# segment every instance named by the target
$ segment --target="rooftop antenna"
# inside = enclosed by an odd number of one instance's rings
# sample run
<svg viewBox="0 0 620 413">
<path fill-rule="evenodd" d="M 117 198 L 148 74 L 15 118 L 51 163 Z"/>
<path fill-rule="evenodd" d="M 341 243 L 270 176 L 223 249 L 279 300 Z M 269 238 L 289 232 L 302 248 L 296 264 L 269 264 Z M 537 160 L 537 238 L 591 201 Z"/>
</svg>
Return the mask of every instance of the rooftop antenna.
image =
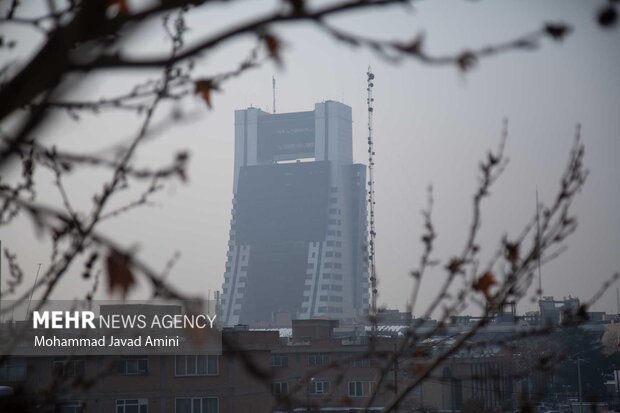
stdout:
<svg viewBox="0 0 620 413">
<path fill-rule="evenodd" d="M 368 195 L 370 226 L 369 257 L 370 269 L 371 295 L 371 315 L 373 319 L 372 326 L 373 333 L 376 333 L 377 325 L 376 321 L 377 311 L 377 285 L 375 236 L 376 238 L 375 223 L 375 211 L 374 168 L 374 156 L 375 154 L 373 140 L 373 123 L 374 101 L 373 94 L 374 80 L 375 76 L 372 72 L 370 65 L 367 72 L 367 95 L 368 117 L 368 147 L 369 177 L 368 184 L 369 186 Z"/>
<path fill-rule="evenodd" d="M 42 264 L 40 263 L 39 262 L 37 272 L 36 274 L 34 283 L 32 288 L 27 307 L 26 312 L 26 320 L 28 320 L 29 316 L 29 311 L 33 296 L 34 291 L 37 284 L 38 279 L 41 267 Z"/>
<path fill-rule="evenodd" d="M 539 297 L 542 296 L 543 291 L 542 288 L 541 260 L 540 241 L 541 241 L 540 236 L 541 236 L 540 231 L 540 220 L 538 191 L 536 188 L 536 210 L 537 232 L 536 240 L 537 254 L 538 278 L 538 293 Z"/>
<path fill-rule="evenodd" d="M 276 80 L 274 76 L 272 76 L 272 93 L 273 105 L 272 103 L 273 114 L 277 113 L 276 112 Z"/>
</svg>

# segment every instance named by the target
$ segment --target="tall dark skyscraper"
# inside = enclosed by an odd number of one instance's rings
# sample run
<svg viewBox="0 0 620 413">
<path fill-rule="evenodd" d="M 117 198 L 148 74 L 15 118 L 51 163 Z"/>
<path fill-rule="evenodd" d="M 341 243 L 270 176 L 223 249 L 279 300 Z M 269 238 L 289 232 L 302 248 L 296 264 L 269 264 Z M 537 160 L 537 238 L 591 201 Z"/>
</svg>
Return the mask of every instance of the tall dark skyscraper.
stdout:
<svg viewBox="0 0 620 413">
<path fill-rule="evenodd" d="M 369 297 L 367 260 L 366 169 L 363 164 L 354 164 L 352 154 L 352 125 L 351 108 L 341 103 L 329 101 L 316 104 L 313 111 L 276 114 L 270 114 L 255 108 L 235 111 L 235 155 L 232 217 L 228 252 L 220 305 L 221 316 L 225 325 L 271 323 L 276 315 L 288 314 L 293 320 L 320 317 L 351 319 L 367 314 Z"/>
</svg>

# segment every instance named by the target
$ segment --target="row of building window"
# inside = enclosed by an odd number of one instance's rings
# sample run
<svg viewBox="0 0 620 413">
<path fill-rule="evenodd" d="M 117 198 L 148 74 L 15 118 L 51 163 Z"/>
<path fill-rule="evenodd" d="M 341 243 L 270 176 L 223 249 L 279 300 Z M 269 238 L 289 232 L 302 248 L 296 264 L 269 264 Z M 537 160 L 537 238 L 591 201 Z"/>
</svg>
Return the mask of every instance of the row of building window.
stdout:
<svg viewBox="0 0 620 413">
<path fill-rule="evenodd" d="M 175 398 L 174 409 L 175 413 L 219 413 L 219 401 L 217 397 L 182 397 L 180 398 Z M 148 413 L 148 399 L 116 399 L 116 413 Z M 57 407 L 57 411 L 64 413 L 82 413 L 85 407 L 81 400 L 70 400 L 72 401 L 61 402 Z"/>
<path fill-rule="evenodd" d="M 177 355 L 175 358 L 175 376 L 195 376 L 218 375 L 219 373 L 218 356 L 212 355 Z"/>
<path fill-rule="evenodd" d="M 314 353 L 308 355 L 308 365 L 320 365 L 329 363 L 329 355 L 322 353 Z M 271 354 L 271 367 L 288 367 L 288 360 L 289 356 L 285 354 Z M 370 367 L 370 359 L 366 358 L 361 359 L 356 359 L 351 362 L 351 367 L 356 368 L 366 368 Z"/>
<path fill-rule="evenodd" d="M 175 376 L 198 376 L 219 375 L 219 358 L 215 355 L 177 355 L 175 358 Z M 148 358 L 145 356 L 124 356 L 118 361 L 117 372 L 121 375 L 144 375 L 148 374 Z M 75 377 L 85 374 L 85 361 L 81 359 L 65 360 L 53 360 L 53 370 L 55 374 L 64 377 Z"/>
<path fill-rule="evenodd" d="M 328 306 L 330 307 L 320 306 L 317 311 L 319 312 L 317 313 L 324 313 L 337 314 L 341 314 L 344 312 L 343 311 L 342 307 L 336 307 Z"/>
<path fill-rule="evenodd" d="M 343 301 L 343 297 L 341 296 L 334 296 L 322 295 L 319 297 L 319 301 L 324 302 L 330 301 L 331 302 L 341 302 Z"/>
<path fill-rule="evenodd" d="M 10 359 L 5 361 L 0 367 L 0 381 L 5 382 L 15 382 L 22 381 L 26 379 L 27 371 L 27 364 L 25 359 L 19 358 L 21 359 Z"/>
<path fill-rule="evenodd" d="M 343 278 L 342 274 L 338 273 L 324 273 L 321 275 L 322 279 L 342 280 Z M 306 275 L 306 279 L 309 280 L 313 279 L 313 274 L 311 273 L 307 273 Z"/>
<path fill-rule="evenodd" d="M 321 290 L 341 291 L 342 291 L 342 287 L 341 285 L 329 284 L 324 284 L 321 286 Z"/>
<path fill-rule="evenodd" d="M 237 290 L 237 294 L 243 294 L 245 291 L 245 287 L 238 287 Z M 222 290 L 222 294 L 226 294 L 228 292 L 228 288 L 227 287 L 223 287 Z M 223 302 L 222 303 L 223 305 Z"/>
<path fill-rule="evenodd" d="M 367 397 L 371 395 L 375 387 L 375 381 L 348 381 L 348 397 Z M 308 394 L 313 395 L 330 394 L 330 382 L 325 380 L 314 380 L 308 384 Z M 274 395 L 287 395 L 289 390 L 288 382 L 283 381 L 281 382 L 276 382 L 272 383 L 272 391 Z"/>
</svg>

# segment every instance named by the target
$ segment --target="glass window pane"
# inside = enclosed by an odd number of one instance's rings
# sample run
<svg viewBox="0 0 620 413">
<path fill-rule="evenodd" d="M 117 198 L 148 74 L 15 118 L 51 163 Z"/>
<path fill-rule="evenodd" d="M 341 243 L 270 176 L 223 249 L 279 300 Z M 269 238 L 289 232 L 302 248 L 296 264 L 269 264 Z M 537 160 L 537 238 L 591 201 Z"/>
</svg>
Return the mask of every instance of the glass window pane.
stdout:
<svg viewBox="0 0 620 413">
<path fill-rule="evenodd" d="M 202 413 L 217 413 L 218 411 L 218 399 L 216 398 L 207 398 L 203 399 L 203 409 Z"/>
<path fill-rule="evenodd" d="M 137 374 L 138 370 L 137 364 L 137 360 L 133 360 L 129 359 L 131 360 L 126 360 L 127 366 L 127 370 L 126 374 L 134 375 Z"/>
<path fill-rule="evenodd" d="M 191 399 L 185 398 L 176 399 L 175 413 L 191 413 Z"/>
<path fill-rule="evenodd" d="M 218 374 L 218 356 L 214 355 L 210 355 L 212 356 L 208 356 L 208 363 L 209 361 L 208 368 L 208 374 L 214 375 Z"/>
<path fill-rule="evenodd" d="M 197 374 L 201 375 L 205 375 L 207 372 L 207 356 L 203 355 L 199 355 L 201 356 L 197 356 L 197 365 L 198 363 L 197 370 Z"/>
<path fill-rule="evenodd" d="M 190 375 L 195 375 L 196 373 L 196 356 L 194 355 L 188 355 L 187 357 L 186 355 L 187 370 L 187 374 Z"/>
<path fill-rule="evenodd" d="M 175 374 L 178 375 L 184 375 L 186 374 L 185 363 L 185 356 L 181 356 L 177 355 L 176 357 L 175 355 Z"/>
</svg>

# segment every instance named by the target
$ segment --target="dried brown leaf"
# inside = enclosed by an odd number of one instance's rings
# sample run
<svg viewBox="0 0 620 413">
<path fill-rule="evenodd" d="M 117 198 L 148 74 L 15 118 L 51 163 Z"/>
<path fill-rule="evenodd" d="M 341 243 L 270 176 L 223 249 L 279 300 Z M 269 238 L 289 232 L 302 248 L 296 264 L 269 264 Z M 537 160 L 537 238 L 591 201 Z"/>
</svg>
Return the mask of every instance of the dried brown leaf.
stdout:
<svg viewBox="0 0 620 413">
<path fill-rule="evenodd" d="M 472 286 L 474 290 L 483 293 L 488 300 L 491 296 L 490 291 L 491 287 L 497 283 L 494 276 L 491 272 L 485 272 L 482 276 L 477 279 Z"/>
<path fill-rule="evenodd" d="M 130 262 L 127 256 L 115 250 L 110 250 L 106 260 L 106 266 L 108 278 L 108 289 L 110 294 L 114 294 L 118 290 L 124 298 L 130 289 L 135 285 L 135 278 L 130 268 Z"/>
</svg>

